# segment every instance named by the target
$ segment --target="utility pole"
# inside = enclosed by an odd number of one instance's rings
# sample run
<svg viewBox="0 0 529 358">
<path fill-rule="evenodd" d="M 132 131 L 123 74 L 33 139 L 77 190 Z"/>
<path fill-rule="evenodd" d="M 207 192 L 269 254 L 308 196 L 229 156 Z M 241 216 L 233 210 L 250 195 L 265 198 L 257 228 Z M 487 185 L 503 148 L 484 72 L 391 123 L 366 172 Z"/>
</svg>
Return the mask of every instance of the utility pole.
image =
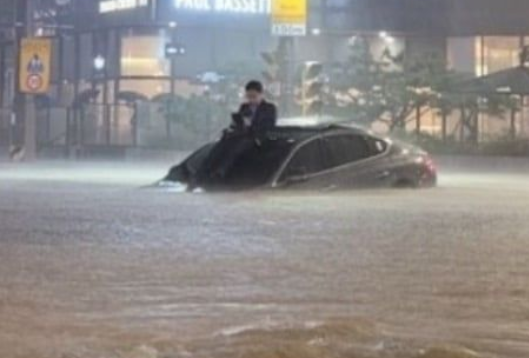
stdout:
<svg viewBox="0 0 529 358">
<path fill-rule="evenodd" d="M 20 69 L 21 43 L 22 37 L 32 37 L 34 33 L 33 18 L 34 0 L 22 0 L 17 7 L 16 21 L 15 25 L 16 29 L 16 47 L 17 51 L 15 51 L 16 56 L 15 60 L 17 71 L 15 80 L 17 91 L 17 96 L 22 99 L 21 104 L 17 109 L 17 114 L 18 120 L 23 118 L 24 128 L 24 158 L 28 161 L 32 161 L 36 159 L 37 155 L 37 134 L 36 111 L 34 95 L 22 93 L 20 87 Z"/>
<path fill-rule="evenodd" d="M 26 94 L 24 102 L 24 119 L 25 125 L 24 136 L 25 158 L 28 161 L 34 161 L 37 157 L 37 130 L 36 115 L 35 96 L 31 94 Z M 35 31 L 33 24 L 33 12 L 35 1 L 33 0 L 26 0 L 26 11 L 25 34 L 26 37 L 31 37 L 34 35 Z"/>
<path fill-rule="evenodd" d="M 292 107 L 294 96 L 294 82 L 293 77 L 295 72 L 293 56 L 294 56 L 293 43 L 293 38 L 289 37 L 280 37 L 278 41 L 276 50 L 268 52 L 262 52 L 261 55 L 266 65 L 266 70 L 262 73 L 267 85 L 268 89 L 266 94 L 267 98 L 273 101 L 277 101 L 282 115 L 287 116 L 292 115 Z"/>
<path fill-rule="evenodd" d="M 283 83 L 281 91 L 281 105 L 284 109 L 286 117 L 293 115 L 294 93 L 294 78 L 296 70 L 296 58 L 295 39 L 291 35 L 286 37 L 282 37 L 279 41 L 283 54 L 282 58 L 283 62 L 281 67 L 284 72 L 282 73 Z"/>
<path fill-rule="evenodd" d="M 295 63 L 294 54 L 295 56 L 294 42 L 294 38 L 289 36 L 284 36 L 279 39 L 278 51 L 280 54 L 280 75 L 282 80 L 281 87 L 280 103 L 279 104 L 286 116 L 292 115 L 292 107 L 294 96 L 294 83 Z"/>
</svg>

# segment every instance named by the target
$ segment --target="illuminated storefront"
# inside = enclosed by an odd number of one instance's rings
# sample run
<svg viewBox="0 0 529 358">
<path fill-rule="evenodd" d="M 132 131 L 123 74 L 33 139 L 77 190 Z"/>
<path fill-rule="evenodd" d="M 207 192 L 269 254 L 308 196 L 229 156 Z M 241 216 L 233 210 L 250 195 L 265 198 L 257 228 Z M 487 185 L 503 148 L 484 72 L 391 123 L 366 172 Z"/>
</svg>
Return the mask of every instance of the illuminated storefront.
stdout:
<svg viewBox="0 0 529 358">
<path fill-rule="evenodd" d="M 451 37 L 447 39 L 447 55 L 448 67 L 457 72 L 465 73 L 480 76 L 486 75 L 506 69 L 515 67 L 520 64 L 520 56 L 523 46 L 529 44 L 529 36 L 517 35 L 519 36 L 484 36 L 462 37 Z M 496 135 L 508 134 L 511 129 L 509 120 L 481 116 L 480 120 L 481 134 L 484 138 Z M 517 114 L 516 123 L 517 125 L 516 132 L 524 136 L 529 136 L 529 109 L 525 102 Z"/>
</svg>

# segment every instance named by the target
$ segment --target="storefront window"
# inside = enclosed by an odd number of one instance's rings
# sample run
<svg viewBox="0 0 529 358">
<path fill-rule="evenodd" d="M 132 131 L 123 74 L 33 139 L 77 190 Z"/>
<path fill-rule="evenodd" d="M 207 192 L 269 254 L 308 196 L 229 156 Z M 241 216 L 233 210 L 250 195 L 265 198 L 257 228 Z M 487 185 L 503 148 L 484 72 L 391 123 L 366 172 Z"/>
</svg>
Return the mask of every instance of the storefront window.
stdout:
<svg viewBox="0 0 529 358">
<path fill-rule="evenodd" d="M 79 59 L 80 65 L 80 74 L 81 78 L 86 79 L 92 78 L 94 69 L 93 68 L 93 41 L 92 34 L 83 34 L 79 36 L 79 42 L 80 40 L 79 47 L 80 55 Z"/>
<path fill-rule="evenodd" d="M 122 37 L 121 46 L 121 74 L 124 76 L 144 76 L 161 77 L 170 75 L 170 62 L 165 56 L 165 46 L 167 41 L 163 31 L 159 31 L 148 34 L 142 34 L 128 33 Z"/>
<path fill-rule="evenodd" d="M 61 53 L 60 53 L 62 64 L 62 74 L 60 75 L 61 79 L 68 81 L 73 81 L 75 77 L 75 65 L 76 61 L 72 59 L 75 52 L 75 37 L 71 36 L 64 36 L 61 38 L 62 44 Z"/>
<path fill-rule="evenodd" d="M 137 80 L 122 80 L 120 83 L 120 91 L 129 91 L 138 93 L 150 99 L 154 98 L 158 95 L 170 92 L 170 81 L 162 79 L 156 80 L 146 80 L 141 79 Z"/>
<path fill-rule="evenodd" d="M 448 68 L 457 72 L 478 75 L 481 73 L 481 69 L 477 60 L 479 57 L 480 50 L 479 48 L 480 38 L 474 37 L 464 37 L 460 38 L 449 38 L 447 41 Z"/>
<path fill-rule="evenodd" d="M 471 73 L 478 76 L 484 75 L 517 66 L 519 62 L 519 55 L 521 48 L 521 41 L 520 37 L 505 37 L 491 36 L 489 37 L 479 37 L 449 38 L 447 44 L 447 51 L 449 68 L 459 72 Z"/>
<path fill-rule="evenodd" d="M 484 37 L 483 42 L 483 74 L 487 74 L 499 71 L 505 69 L 517 66 L 519 63 L 519 55 L 521 48 L 521 41 L 520 37 Z"/>
</svg>

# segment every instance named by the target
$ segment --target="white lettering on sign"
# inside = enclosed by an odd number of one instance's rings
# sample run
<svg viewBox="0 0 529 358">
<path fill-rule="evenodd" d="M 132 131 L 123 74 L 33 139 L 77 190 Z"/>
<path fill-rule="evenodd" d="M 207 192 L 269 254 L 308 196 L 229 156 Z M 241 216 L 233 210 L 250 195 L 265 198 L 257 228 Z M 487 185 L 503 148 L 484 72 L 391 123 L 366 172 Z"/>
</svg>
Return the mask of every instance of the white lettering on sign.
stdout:
<svg viewBox="0 0 529 358">
<path fill-rule="evenodd" d="M 271 12 L 271 0 L 174 0 L 175 7 L 179 9 L 210 12 L 229 13 L 260 14 L 267 14 Z"/>
<path fill-rule="evenodd" d="M 107 13 L 125 10 L 129 10 L 141 7 L 147 7 L 149 4 L 149 0 L 101 0 L 99 4 L 99 13 Z"/>
<path fill-rule="evenodd" d="M 273 24 L 272 27 L 272 35 L 277 36 L 305 36 L 307 31 L 306 25 L 302 24 Z"/>
<path fill-rule="evenodd" d="M 208 11 L 212 10 L 210 5 L 209 0 L 175 0 L 175 7 L 178 9 L 185 9 L 201 11 Z"/>
</svg>

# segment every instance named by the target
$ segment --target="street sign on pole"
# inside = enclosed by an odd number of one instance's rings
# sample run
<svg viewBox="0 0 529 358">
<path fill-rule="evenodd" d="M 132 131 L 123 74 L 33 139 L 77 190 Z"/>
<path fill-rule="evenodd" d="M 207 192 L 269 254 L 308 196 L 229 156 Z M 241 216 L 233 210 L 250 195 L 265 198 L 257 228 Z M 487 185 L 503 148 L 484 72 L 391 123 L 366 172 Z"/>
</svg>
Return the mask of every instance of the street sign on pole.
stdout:
<svg viewBox="0 0 529 358">
<path fill-rule="evenodd" d="M 50 84 L 51 50 L 51 40 L 43 38 L 23 38 L 20 43 L 19 86 L 21 92 L 28 94 L 42 94 L 48 92 Z"/>
<path fill-rule="evenodd" d="M 277 36 L 305 36 L 307 32 L 307 23 L 308 11 L 307 0 L 272 0 L 272 12 L 271 16 L 272 24 L 272 35 Z"/>
</svg>

